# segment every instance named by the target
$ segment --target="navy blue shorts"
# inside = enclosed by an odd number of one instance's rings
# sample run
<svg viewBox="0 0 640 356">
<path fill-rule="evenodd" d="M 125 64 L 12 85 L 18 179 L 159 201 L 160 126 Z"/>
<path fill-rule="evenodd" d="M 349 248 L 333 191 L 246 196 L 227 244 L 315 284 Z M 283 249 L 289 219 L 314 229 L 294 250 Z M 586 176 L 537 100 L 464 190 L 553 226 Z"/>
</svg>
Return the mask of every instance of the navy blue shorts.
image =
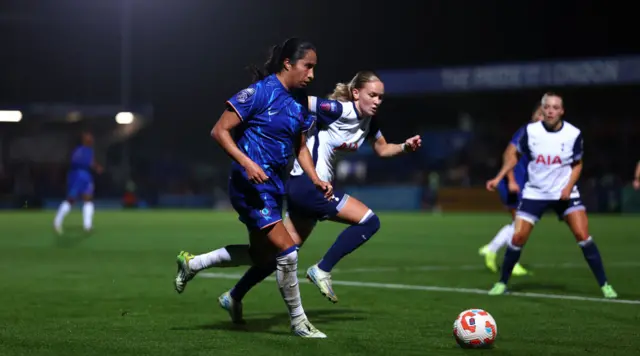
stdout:
<svg viewBox="0 0 640 356">
<path fill-rule="evenodd" d="M 564 217 L 575 211 L 582 210 L 586 210 L 580 198 L 574 198 L 567 200 L 535 200 L 523 198 L 520 202 L 516 215 L 522 219 L 531 223 L 534 224 L 541 219 L 545 211 L 552 209 L 556 214 L 559 220 L 564 220 Z"/>
<path fill-rule="evenodd" d="M 510 192 L 507 185 L 504 180 L 498 185 L 497 190 L 499 194 L 500 198 L 503 205 L 510 209 L 516 209 L 518 206 L 522 197 L 522 192 L 516 193 Z M 525 187 L 520 186 L 521 190 Z"/>
<path fill-rule="evenodd" d="M 94 192 L 94 186 L 93 179 L 91 173 L 84 171 L 72 171 L 68 173 L 67 182 L 67 197 L 69 198 L 76 199 L 80 196 L 92 196 Z"/>
<path fill-rule="evenodd" d="M 266 182 L 261 184 L 255 184 L 249 181 L 246 176 L 244 170 L 232 168 L 231 174 L 229 180 L 229 195 L 231 203 L 233 207 L 239 215 L 239 220 L 245 224 L 249 230 L 262 229 L 277 222 L 282 220 L 283 194 L 278 193 L 278 188 L 271 179 Z"/>
<path fill-rule="evenodd" d="M 344 205 L 350 196 L 342 192 L 334 191 L 333 197 L 329 199 L 317 188 L 306 174 L 298 176 L 291 176 L 287 186 L 287 213 L 293 217 L 299 217 L 320 220 L 325 220 L 335 217 Z"/>
</svg>

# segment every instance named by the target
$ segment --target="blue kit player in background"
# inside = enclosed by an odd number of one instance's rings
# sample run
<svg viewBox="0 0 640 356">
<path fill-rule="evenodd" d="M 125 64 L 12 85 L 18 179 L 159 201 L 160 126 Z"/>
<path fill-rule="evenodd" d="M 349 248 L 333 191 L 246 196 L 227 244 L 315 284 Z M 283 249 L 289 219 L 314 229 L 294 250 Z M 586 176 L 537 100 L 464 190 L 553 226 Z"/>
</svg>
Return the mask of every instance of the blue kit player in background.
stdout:
<svg viewBox="0 0 640 356">
<path fill-rule="evenodd" d="M 60 205 L 56 216 L 54 220 L 54 228 L 58 234 L 63 234 L 63 224 L 65 217 L 71 209 L 74 202 L 80 198 L 83 200 L 83 207 L 82 211 L 83 219 L 83 226 L 85 231 L 90 232 L 92 228 L 92 223 L 94 211 L 94 205 L 92 201 L 94 190 L 94 183 L 92 173 L 92 169 L 97 173 L 102 173 L 102 167 L 95 162 L 93 145 L 94 143 L 94 138 L 92 134 L 87 132 L 82 134 L 82 144 L 75 149 L 72 154 L 67 180 L 67 198 Z"/>
<path fill-rule="evenodd" d="M 605 298 L 617 298 L 617 294 L 608 282 L 599 250 L 588 228 L 588 219 L 585 207 L 582 203 L 577 183 L 580 177 L 583 165 L 583 140 L 581 130 L 563 119 L 564 109 L 562 97 L 554 93 L 546 93 L 541 100 L 544 117 L 542 122 L 530 123 L 524 127 L 516 145 L 517 151 L 511 150 L 505 152 L 502 168 L 495 178 L 487 182 L 487 190 L 494 190 L 509 171 L 515 167 L 518 161 L 518 154 L 529 157 L 528 176 L 516 214 L 514 234 L 506 249 L 502 266 L 500 279 L 489 292 L 490 296 L 507 293 L 507 286 L 513 267 L 517 263 L 536 222 L 541 219 L 546 210 L 553 210 L 561 221 L 566 222 L 583 254 L 588 265 L 595 277 Z"/>
<path fill-rule="evenodd" d="M 524 187 L 528 175 L 527 174 L 528 156 L 521 156 L 515 168 L 506 175 L 508 176 L 501 180 L 497 188 L 502 204 L 509 210 L 511 217 L 511 223 L 502 227 L 489 244 L 480 248 L 479 254 L 485 258 L 485 266 L 494 273 L 498 271 L 497 258 L 497 252 L 502 248 L 506 246 L 513 236 L 514 230 L 515 212 L 521 198 L 521 191 Z M 516 132 L 506 150 L 515 152 L 518 141 L 523 132 L 523 128 Z M 542 107 L 539 104 L 534 111 L 530 122 L 537 122 L 543 119 Z M 512 274 L 516 276 L 522 276 L 529 273 L 519 262 L 514 266 Z"/>
<path fill-rule="evenodd" d="M 178 271 L 174 284 L 177 292 L 181 293 L 198 271 L 208 267 L 223 267 L 236 265 L 253 265 L 261 281 L 264 269 L 271 273 L 275 267 L 277 285 L 289 310 L 292 331 L 295 335 L 307 338 L 323 338 L 327 337 L 309 322 L 302 306 L 297 276 L 298 247 L 283 224 L 282 213 L 286 183 L 289 177 L 288 163 L 294 154 L 315 186 L 329 198 L 333 192 L 331 185 L 319 179 L 309 149 L 304 145 L 306 133 L 312 126 L 314 121 L 307 108 L 307 97 L 303 90 L 314 78 L 313 73 L 317 60 L 315 47 L 309 42 L 294 37 L 273 48 L 264 70 L 254 70 L 256 82 L 227 101 L 227 109 L 213 128 L 212 136 L 233 160 L 229 182 L 230 202 L 249 231 L 250 245 L 231 245 L 197 256 L 182 251 L 177 257 Z M 233 323 L 243 323 L 241 302 L 234 289 L 219 296 L 219 306 L 228 311 Z M 256 279 L 256 274 L 245 275 L 242 279 Z M 230 134 L 235 128 L 235 135 Z"/>
</svg>

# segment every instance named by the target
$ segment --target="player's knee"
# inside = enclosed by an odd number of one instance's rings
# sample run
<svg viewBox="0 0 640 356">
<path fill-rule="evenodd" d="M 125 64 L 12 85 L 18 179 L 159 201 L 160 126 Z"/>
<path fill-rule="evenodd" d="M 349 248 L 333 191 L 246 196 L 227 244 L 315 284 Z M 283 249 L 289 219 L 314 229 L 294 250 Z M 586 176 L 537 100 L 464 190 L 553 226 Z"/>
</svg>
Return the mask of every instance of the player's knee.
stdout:
<svg viewBox="0 0 640 356">
<path fill-rule="evenodd" d="M 528 239 L 528 235 L 519 232 L 515 232 L 511 240 L 511 245 L 515 247 L 523 247 L 526 243 Z"/>
<path fill-rule="evenodd" d="M 381 227 L 381 223 L 379 218 L 375 213 L 371 212 L 371 215 L 360 225 L 365 225 L 370 228 L 372 233 L 376 233 L 380 228 Z"/>
<path fill-rule="evenodd" d="M 578 243 L 586 241 L 590 238 L 588 231 L 584 230 L 580 230 L 582 231 L 578 231 L 574 232 L 574 236 L 576 240 Z"/>
<path fill-rule="evenodd" d="M 298 255 L 297 251 L 299 246 L 294 245 L 281 252 L 276 259 L 277 263 L 279 269 L 285 268 L 286 269 L 296 269 L 298 260 Z"/>
</svg>

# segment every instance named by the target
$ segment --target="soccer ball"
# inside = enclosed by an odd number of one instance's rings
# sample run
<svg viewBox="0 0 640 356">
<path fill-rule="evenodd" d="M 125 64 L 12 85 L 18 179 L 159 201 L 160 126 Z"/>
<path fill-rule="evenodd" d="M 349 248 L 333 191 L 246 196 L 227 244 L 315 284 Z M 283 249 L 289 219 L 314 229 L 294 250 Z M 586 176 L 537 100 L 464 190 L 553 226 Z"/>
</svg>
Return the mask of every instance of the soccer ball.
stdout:
<svg viewBox="0 0 640 356">
<path fill-rule="evenodd" d="M 481 309 L 471 309 L 461 312 L 453 324 L 453 335 L 459 345 L 465 348 L 482 348 L 491 346 L 495 341 L 497 334 L 497 325 L 493 317 L 487 312 Z"/>
</svg>

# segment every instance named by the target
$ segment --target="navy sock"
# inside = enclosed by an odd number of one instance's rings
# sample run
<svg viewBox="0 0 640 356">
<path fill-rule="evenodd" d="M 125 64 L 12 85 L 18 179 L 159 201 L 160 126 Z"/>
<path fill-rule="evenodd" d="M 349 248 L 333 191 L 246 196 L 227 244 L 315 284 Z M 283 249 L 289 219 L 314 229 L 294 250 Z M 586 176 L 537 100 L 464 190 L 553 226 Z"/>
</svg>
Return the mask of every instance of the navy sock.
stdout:
<svg viewBox="0 0 640 356">
<path fill-rule="evenodd" d="M 356 225 L 352 225 L 347 228 L 339 235 L 334 243 L 326 253 L 318 265 L 320 269 L 326 272 L 330 272 L 333 268 L 342 258 L 355 250 L 371 238 L 380 228 L 380 220 L 375 214 L 371 214 L 368 219 L 361 223 Z"/>
<path fill-rule="evenodd" d="M 588 239 L 579 243 L 585 258 L 589 266 L 597 280 L 599 285 L 603 286 L 607 283 L 607 279 L 605 273 L 601 256 L 597 247 L 595 243 L 590 236 Z"/>
<path fill-rule="evenodd" d="M 275 259 L 273 262 L 267 265 L 257 266 L 253 266 L 249 268 L 241 278 L 230 292 L 231 297 L 236 301 L 241 301 L 249 290 L 269 276 L 276 271 L 276 264 Z"/>
<path fill-rule="evenodd" d="M 509 243 L 506 250 L 504 257 L 503 263 L 501 267 L 501 275 L 500 282 L 507 284 L 511 276 L 514 267 L 520 259 L 522 247 L 513 246 Z"/>
</svg>

